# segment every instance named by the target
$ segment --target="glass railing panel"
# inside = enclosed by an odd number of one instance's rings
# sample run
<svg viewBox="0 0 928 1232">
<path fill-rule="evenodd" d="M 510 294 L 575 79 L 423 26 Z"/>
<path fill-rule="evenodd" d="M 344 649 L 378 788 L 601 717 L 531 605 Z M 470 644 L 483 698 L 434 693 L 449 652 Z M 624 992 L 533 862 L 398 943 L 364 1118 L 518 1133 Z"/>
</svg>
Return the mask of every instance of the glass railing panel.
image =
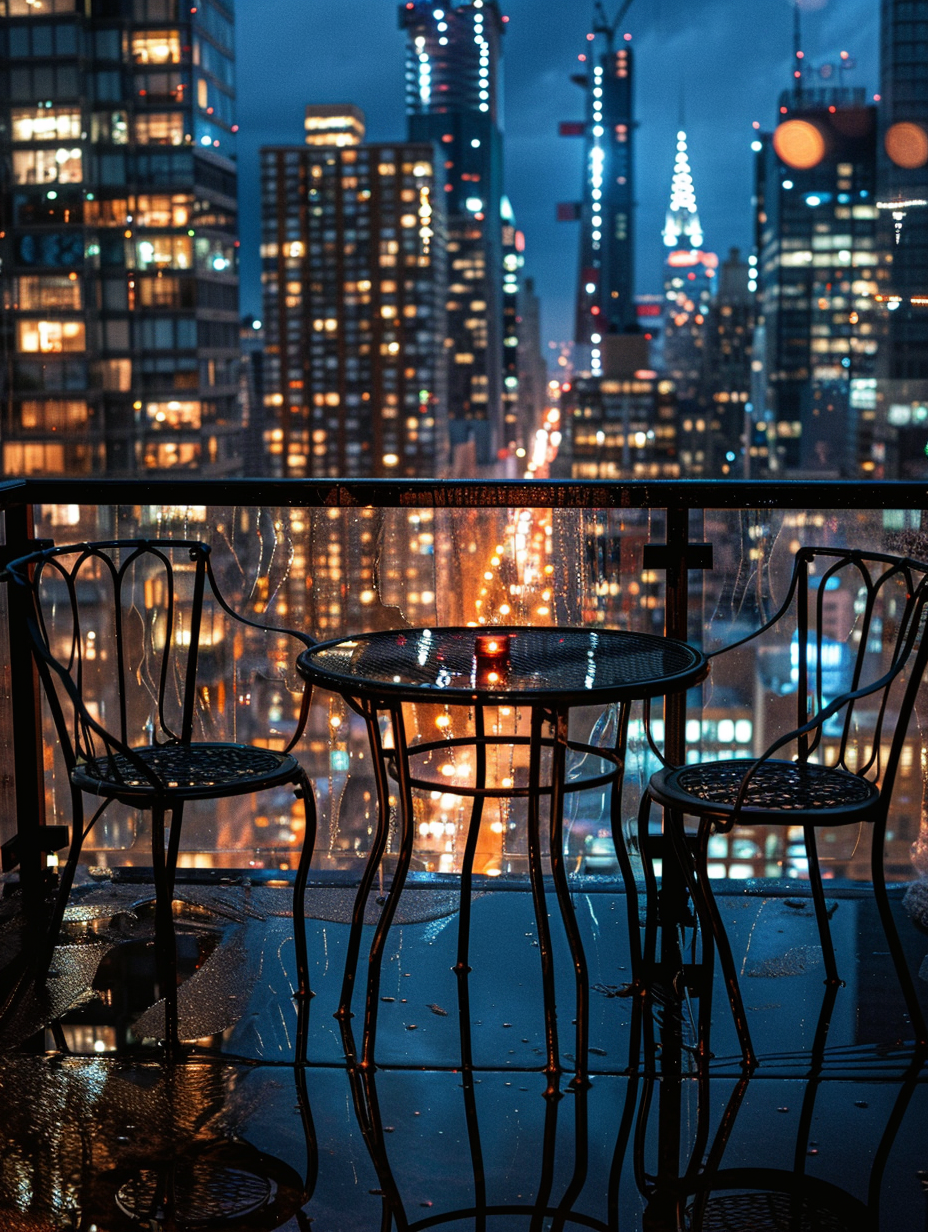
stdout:
<svg viewBox="0 0 928 1232">
<path fill-rule="evenodd" d="M 8 617 L 9 607 L 6 587 L 0 586 L 0 627 L 5 631 L 0 638 L 0 845 L 5 845 L 13 839 L 17 832 L 17 815 L 15 789 L 15 761 L 13 745 L 13 709 L 11 693 L 11 649 L 7 632 L 9 628 Z M 6 516 L 0 513 L 0 541 L 6 543 Z"/>
<path fill-rule="evenodd" d="M 598 625 L 659 632 L 664 622 L 664 576 L 643 570 L 642 549 L 652 538 L 664 542 L 664 512 L 647 510 L 512 508 L 292 508 L 189 506 L 47 506 L 37 508 L 37 534 L 62 542 L 142 536 L 206 539 L 223 593 L 235 611 L 252 620 L 301 631 L 320 641 L 379 629 L 463 625 Z M 203 663 L 210 678 L 200 697 L 201 737 L 283 745 L 294 731 L 301 688 L 293 664 L 301 645 L 293 638 L 238 627 L 220 612 L 214 612 L 210 636 L 216 641 Z M 318 690 L 298 752 L 313 780 L 319 812 L 316 869 L 356 870 L 369 850 L 376 818 L 376 795 L 365 723 L 341 698 Z M 294 868 L 302 835 L 302 810 L 287 789 L 257 799 L 243 797 L 187 807 L 180 866 L 274 871 Z M 420 797 L 414 868 L 438 872 L 458 872 L 470 807 L 446 791 Z M 148 823 L 129 809 L 113 804 L 88 837 L 84 862 L 96 866 L 150 865 Z M 614 867 L 603 792 L 571 797 L 566 839 L 573 871 L 585 871 L 589 855 Z M 525 868 L 524 800 L 490 809 L 476 872 L 511 873 Z M 68 782 L 49 728 L 46 786 L 50 819 L 69 810 Z M 112 615 L 85 591 L 85 626 L 102 644 Z M 576 711 L 571 735 L 583 740 L 604 738 L 598 712 Z M 408 721 L 414 742 L 434 737 L 438 715 L 423 706 Z M 500 736 L 527 732 L 527 717 L 516 708 L 493 716 Z M 464 736 L 472 717 L 455 707 L 446 735 Z M 150 699 L 144 700 L 135 720 L 139 742 L 150 721 Z M 498 776 L 514 778 L 523 767 L 499 761 Z M 141 590 L 139 604 L 158 604 L 159 595 Z M 629 801 L 641 784 L 629 776 Z"/>
<path fill-rule="evenodd" d="M 233 608 L 249 618 L 301 631 L 321 640 L 381 629 L 474 624 L 587 624 L 660 633 L 664 626 L 666 574 L 643 568 L 644 545 L 666 542 L 666 515 L 660 509 L 356 507 L 80 506 L 38 506 L 37 534 L 60 541 L 140 535 L 203 538 L 211 543 L 217 575 Z M 713 545 L 713 569 L 689 572 L 689 639 L 712 652 L 763 624 L 785 594 L 794 552 L 801 543 L 851 544 L 915 556 L 926 555 L 918 510 L 708 509 L 690 513 L 690 539 Z M 320 817 L 315 868 L 358 871 L 369 849 L 376 819 L 376 795 L 364 722 L 339 697 L 318 691 L 298 753 L 314 781 Z M 216 616 L 212 685 L 201 698 L 201 720 L 211 737 L 283 744 L 293 731 L 301 685 L 292 666 L 299 645 L 290 638 L 237 630 Z M 792 712 L 766 658 L 751 647 L 717 659 L 708 682 L 687 699 L 687 757 L 756 756 Z M 185 817 L 182 866 L 270 871 L 293 868 L 302 835 L 302 811 L 287 791 L 264 799 L 240 798 L 194 809 Z M 897 881 L 912 878 L 912 849 L 928 850 L 922 819 L 921 704 L 917 710 L 894 799 L 887 843 L 887 873 Z M 798 836 L 784 830 L 712 840 L 713 873 L 728 877 L 806 877 Z M 470 806 L 447 790 L 419 797 L 414 868 L 437 872 L 459 872 Z M 594 791 L 569 797 L 564 837 L 572 874 L 616 872 L 605 793 Z M 488 806 L 476 871 L 514 874 L 525 868 L 524 804 Z M 85 852 L 89 864 L 150 864 L 147 829 L 126 809 L 94 828 Z M 626 831 L 633 836 L 640 792 L 658 763 L 648 745 L 641 707 L 632 712 L 622 812 Z M 869 880 L 869 835 L 850 829 L 825 834 L 821 847 L 827 876 Z M 472 718 L 463 710 L 451 715 L 452 727 L 435 728 L 443 713 L 423 706 L 408 716 L 410 730 L 421 743 L 441 731 L 467 736 Z M 495 770 L 501 781 L 524 772 L 519 752 L 502 751 L 506 734 L 525 734 L 525 714 L 495 714 L 501 745 Z M 49 822 L 68 819 L 67 784 L 49 738 L 46 779 Z M 578 709 L 571 716 L 572 739 L 607 740 L 612 716 Z M 664 725 L 660 706 L 655 706 L 651 733 L 660 748 Z"/>
<path fill-rule="evenodd" d="M 795 553 L 800 546 L 852 547 L 928 560 L 928 537 L 921 527 L 922 514 L 915 510 L 707 510 L 700 518 L 700 530 L 713 546 L 714 570 L 691 577 L 690 637 L 713 655 L 758 628 L 775 613 L 787 594 Z M 779 736 L 796 727 L 796 669 L 793 627 L 776 630 L 743 648 L 713 659 L 711 675 L 702 688 L 702 712 L 688 715 L 687 756 L 690 761 L 759 756 Z M 892 799 L 885 850 L 886 876 L 897 881 L 913 877 L 913 848 L 926 848 L 922 802 L 925 772 L 921 734 L 928 709 L 928 692 L 924 688 L 912 720 Z M 808 876 L 801 828 L 754 828 L 712 838 L 710 846 L 710 871 L 721 878 L 780 877 L 804 879 Z M 868 881 L 871 877 L 870 826 L 822 828 L 818 846 L 824 877 Z M 860 603 L 849 593 L 845 602 L 831 601 L 831 639 L 837 664 L 859 623 Z M 874 715 L 857 717 L 854 731 L 862 757 L 868 748 L 865 734 Z M 833 761 L 840 732 L 831 729 L 818 755 L 826 762 Z M 849 681 L 835 678 L 836 692 L 851 686 Z"/>
</svg>

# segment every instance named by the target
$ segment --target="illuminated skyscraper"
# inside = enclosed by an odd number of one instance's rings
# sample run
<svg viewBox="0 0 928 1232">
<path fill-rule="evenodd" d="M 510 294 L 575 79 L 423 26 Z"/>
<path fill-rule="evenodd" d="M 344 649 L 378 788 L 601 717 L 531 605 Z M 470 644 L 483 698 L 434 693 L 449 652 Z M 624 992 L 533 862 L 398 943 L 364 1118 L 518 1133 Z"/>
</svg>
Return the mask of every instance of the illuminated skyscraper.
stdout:
<svg viewBox="0 0 928 1232">
<path fill-rule="evenodd" d="M 501 210 L 502 192 L 502 137 L 498 121 L 500 44 L 505 22 L 495 0 L 474 0 L 460 5 L 454 0 L 409 0 L 399 8 L 400 25 L 407 35 L 406 98 L 409 141 L 434 143 L 440 160 L 435 176 L 446 207 L 448 234 L 448 267 L 447 330 L 449 361 L 448 397 L 450 441 L 458 473 L 474 463 L 485 466 L 495 459 L 497 449 L 508 444 L 502 420 L 503 322 Z"/>
<path fill-rule="evenodd" d="M 676 135 L 676 149 L 670 198 L 662 235 L 666 250 L 664 331 L 661 352 L 663 369 L 676 384 L 682 414 L 694 411 L 704 365 L 705 325 L 713 294 L 718 261 L 717 254 L 703 250 L 704 236 L 699 218 L 685 132 L 681 129 Z"/>
<path fill-rule="evenodd" d="M 876 192 L 876 108 L 867 104 L 863 89 L 838 88 L 796 89 L 780 96 L 779 123 L 772 135 L 757 138 L 757 172 L 758 326 L 753 363 L 761 365 L 753 404 L 767 431 L 770 466 L 774 469 L 816 471 L 851 477 L 873 472 L 873 388 L 885 315 L 875 298 L 885 287 L 889 271 L 881 247 Z"/>
<path fill-rule="evenodd" d="M 440 475 L 447 464 L 444 323 L 445 261 L 443 203 L 436 199 L 433 146 L 421 143 L 357 144 L 364 131 L 355 109 L 342 108 L 346 123 L 341 125 L 332 108 L 307 109 L 308 146 L 262 149 L 262 270 L 266 348 L 264 387 L 266 441 L 272 474 L 310 477 L 367 476 L 428 477 Z"/>
<path fill-rule="evenodd" d="M 883 220 L 883 244 L 892 257 L 887 285 L 887 336 L 882 345 L 878 387 L 871 401 L 877 417 L 876 475 L 891 478 L 921 478 L 928 474 L 928 331 L 928 48 L 925 6 L 893 0 L 881 0 L 881 59 L 878 156 L 878 192 Z"/>
<path fill-rule="evenodd" d="M 585 145 L 583 197 L 573 216 L 579 218 L 581 228 L 574 342 L 591 347 L 593 374 L 602 371 L 602 339 L 606 334 L 632 332 L 638 329 L 634 298 L 634 209 L 633 140 L 635 123 L 633 109 L 633 54 L 627 33 L 616 47 L 617 24 L 628 7 L 626 3 L 614 23 L 606 22 L 601 5 L 596 5 L 597 20 L 585 55 L 580 56 L 584 69 L 572 78 L 585 92 L 585 117 L 582 124 L 561 124 L 561 135 L 583 135 Z"/>
<path fill-rule="evenodd" d="M 234 36 L 232 0 L 201 0 L 193 6 L 165 0 L 6 0 L 0 6 L 0 156 L 4 167 L 0 253 L 3 297 L 2 460 L 4 474 L 134 474 L 183 468 L 214 474 L 232 473 L 242 465 L 238 377 L 237 186 L 234 156 Z"/>
</svg>

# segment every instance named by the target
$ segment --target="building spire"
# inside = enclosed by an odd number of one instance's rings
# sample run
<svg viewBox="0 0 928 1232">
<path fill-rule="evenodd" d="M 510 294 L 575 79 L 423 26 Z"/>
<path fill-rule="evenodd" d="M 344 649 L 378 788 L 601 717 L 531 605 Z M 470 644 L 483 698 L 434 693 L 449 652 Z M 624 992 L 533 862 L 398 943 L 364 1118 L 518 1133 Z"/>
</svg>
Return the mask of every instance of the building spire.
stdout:
<svg viewBox="0 0 928 1232">
<path fill-rule="evenodd" d="M 677 133 L 677 144 L 669 207 L 667 211 L 665 225 L 662 233 L 665 246 L 671 249 L 688 248 L 694 250 L 701 249 L 704 237 L 698 215 L 694 185 L 687 150 L 686 134 L 682 127 Z"/>
</svg>

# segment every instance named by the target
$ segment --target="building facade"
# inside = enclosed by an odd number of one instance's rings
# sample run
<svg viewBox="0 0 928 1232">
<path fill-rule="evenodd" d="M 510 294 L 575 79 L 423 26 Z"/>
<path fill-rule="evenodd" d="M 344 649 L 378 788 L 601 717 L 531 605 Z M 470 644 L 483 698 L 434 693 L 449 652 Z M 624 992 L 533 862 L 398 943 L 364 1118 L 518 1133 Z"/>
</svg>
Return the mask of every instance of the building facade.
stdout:
<svg viewBox="0 0 928 1232">
<path fill-rule="evenodd" d="M 399 22 L 406 35 L 406 102 L 409 141 L 430 143 L 436 148 L 436 181 L 447 219 L 448 281 L 447 308 L 449 434 L 456 471 L 466 473 L 472 466 L 488 466 L 507 443 L 502 407 L 503 373 L 503 259 L 501 225 L 503 165 L 500 119 L 500 53 L 505 21 L 495 0 L 436 4 L 431 0 L 410 0 L 399 8 Z"/>
<path fill-rule="evenodd" d="M 773 133 L 757 139 L 757 184 L 758 318 L 754 362 L 760 365 L 753 410 L 767 433 L 769 469 L 849 476 L 872 473 L 874 411 L 863 407 L 857 416 L 851 400 L 861 381 L 874 380 L 886 315 L 877 300 L 889 277 L 877 199 L 877 108 L 867 104 L 863 89 L 836 88 L 796 89 L 780 97 L 779 122 Z"/>
<path fill-rule="evenodd" d="M 561 124 L 561 134 L 584 138 L 584 176 L 582 197 L 575 210 L 562 215 L 580 220 L 579 261 L 574 341 L 589 350 L 593 374 L 602 372 L 602 339 L 609 333 L 634 332 L 637 328 L 634 292 L 634 133 L 633 54 L 628 34 L 616 43 L 616 27 L 603 20 L 600 6 L 596 7 L 600 20 L 594 27 L 586 54 L 581 55 L 582 69 L 572 78 L 585 92 L 585 114 L 583 122 Z"/>
<path fill-rule="evenodd" d="M 426 477 L 441 475 L 447 464 L 447 416 L 444 296 L 446 281 L 443 203 L 438 189 L 431 143 L 346 144 L 336 137 L 331 144 L 266 148 L 261 151 L 263 324 L 266 342 L 264 380 L 265 438 L 271 473 L 285 476 Z"/>
<path fill-rule="evenodd" d="M 0 7 L 0 259 L 2 263 L 2 462 L 4 474 L 104 474 L 118 477 L 193 468 L 204 474 L 234 474 L 241 466 L 238 354 L 237 191 L 234 145 L 234 26 L 231 0 L 200 0 L 194 8 L 174 0 L 42 0 L 5 0 Z"/>
</svg>

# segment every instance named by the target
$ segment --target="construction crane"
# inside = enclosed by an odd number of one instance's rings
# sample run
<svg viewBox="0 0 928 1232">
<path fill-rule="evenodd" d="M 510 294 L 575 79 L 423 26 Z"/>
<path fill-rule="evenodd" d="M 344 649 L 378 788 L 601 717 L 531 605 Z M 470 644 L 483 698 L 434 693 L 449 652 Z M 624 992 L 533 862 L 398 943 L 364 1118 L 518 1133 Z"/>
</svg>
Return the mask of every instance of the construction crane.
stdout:
<svg viewBox="0 0 928 1232">
<path fill-rule="evenodd" d="M 615 36 L 619 26 L 634 0 L 624 0 L 614 20 L 610 23 L 603 5 L 602 0 L 596 0 L 594 7 L 594 17 L 593 34 L 605 34 L 610 52 L 614 49 Z"/>
</svg>

